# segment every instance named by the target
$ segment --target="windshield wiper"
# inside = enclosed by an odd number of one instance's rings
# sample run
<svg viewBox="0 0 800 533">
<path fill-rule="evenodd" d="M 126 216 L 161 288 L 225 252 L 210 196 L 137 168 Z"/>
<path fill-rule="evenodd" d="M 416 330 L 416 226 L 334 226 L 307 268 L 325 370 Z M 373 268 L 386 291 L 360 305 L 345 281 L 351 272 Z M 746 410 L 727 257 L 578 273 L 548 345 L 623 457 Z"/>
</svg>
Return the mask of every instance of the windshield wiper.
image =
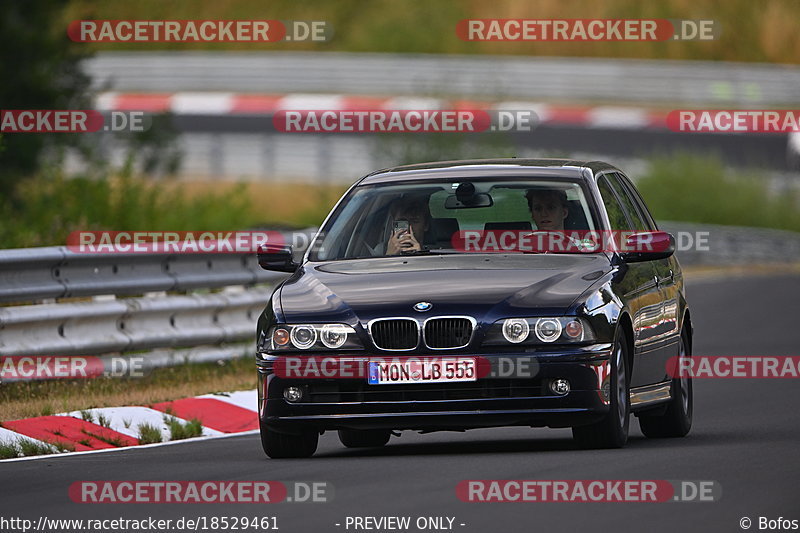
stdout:
<svg viewBox="0 0 800 533">
<path fill-rule="evenodd" d="M 452 255 L 466 253 L 455 250 L 435 249 L 422 249 L 420 250 L 416 250 L 409 252 L 402 252 L 399 256 L 408 256 L 431 255 Z"/>
</svg>

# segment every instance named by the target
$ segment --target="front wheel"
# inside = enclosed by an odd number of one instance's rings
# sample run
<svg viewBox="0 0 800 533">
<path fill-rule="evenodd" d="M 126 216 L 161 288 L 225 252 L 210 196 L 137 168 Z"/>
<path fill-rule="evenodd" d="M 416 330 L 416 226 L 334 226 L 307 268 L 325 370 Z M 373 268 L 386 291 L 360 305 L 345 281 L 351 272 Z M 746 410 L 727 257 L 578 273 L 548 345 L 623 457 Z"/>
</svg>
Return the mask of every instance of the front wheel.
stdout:
<svg viewBox="0 0 800 533">
<path fill-rule="evenodd" d="M 678 375 L 673 378 L 671 384 L 671 398 L 663 414 L 655 415 L 649 415 L 643 414 L 639 415 L 639 423 L 642 433 L 649 438 L 674 438 L 687 436 L 691 428 L 693 413 L 693 389 L 691 377 Z M 691 356 L 687 331 L 683 329 L 680 339 L 678 369 L 685 368 L 681 364 L 681 360 Z"/>
<path fill-rule="evenodd" d="M 282 433 L 269 428 L 262 423 L 260 423 L 260 430 L 262 446 L 266 455 L 272 458 L 304 458 L 312 456 L 315 452 L 317 448 L 319 436 L 318 432 L 306 430 L 299 433 Z"/>
<path fill-rule="evenodd" d="M 611 379 L 609 395 L 610 399 L 609 411 L 603 419 L 593 424 L 572 427 L 573 439 L 583 448 L 621 448 L 627 443 L 630 420 L 630 400 L 629 383 L 626 362 L 628 358 L 628 347 L 623 329 L 618 328 L 611 357 Z"/>
</svg>

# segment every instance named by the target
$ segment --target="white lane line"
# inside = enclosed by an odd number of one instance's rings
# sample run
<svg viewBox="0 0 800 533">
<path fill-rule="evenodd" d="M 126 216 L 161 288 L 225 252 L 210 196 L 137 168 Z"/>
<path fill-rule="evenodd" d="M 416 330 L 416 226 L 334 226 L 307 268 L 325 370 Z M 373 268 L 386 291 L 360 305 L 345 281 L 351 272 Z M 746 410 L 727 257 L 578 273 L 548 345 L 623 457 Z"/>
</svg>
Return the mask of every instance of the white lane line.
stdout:
<svg viewBox="0 0 800 533">
<path fill-rule="evenodd" d="M 587 126 L 593 128 L 641 129 L 649 125 L 650 118 L 645 109 L 607 106 L 600 106 L 591 109 L 589 112 L 589 118 Z"/>
<path fill-rule="evenodd" d="M 231 113 L 233 106 L 233 93 L 199 92 L 180 92 L 172 95 L 171 100 L 171 109 L 174 114 L 218 114 L 222 115 Z"/>
<path fill-rule="evenodd" d="M 276 108 L 283 110 L 296 110 L 301 111 L 318 110 L 322 111 L 329 110 L 335 111 L 343 108 L 343 95 L 321 94 L 306 94 L 298 93 L 296 94 L 290 94 L 286 95 L 278 101 Z"/>
</svg>

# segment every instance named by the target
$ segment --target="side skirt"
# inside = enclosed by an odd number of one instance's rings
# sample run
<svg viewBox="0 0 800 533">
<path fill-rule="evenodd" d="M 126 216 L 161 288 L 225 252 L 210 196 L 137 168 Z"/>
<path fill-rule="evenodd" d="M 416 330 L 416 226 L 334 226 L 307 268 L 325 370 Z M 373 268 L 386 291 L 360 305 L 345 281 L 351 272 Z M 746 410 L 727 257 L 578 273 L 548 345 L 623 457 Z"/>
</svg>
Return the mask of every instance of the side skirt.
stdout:
<svg viewBox="0 0 800 533">
<path fill-rule="evenodd" d="M 632 388 L 630 392 L 631 411 L 635 411 L 651 407 L 655 405 L 667 402 L 671 399 L 671 381 Z"/>
</svg>

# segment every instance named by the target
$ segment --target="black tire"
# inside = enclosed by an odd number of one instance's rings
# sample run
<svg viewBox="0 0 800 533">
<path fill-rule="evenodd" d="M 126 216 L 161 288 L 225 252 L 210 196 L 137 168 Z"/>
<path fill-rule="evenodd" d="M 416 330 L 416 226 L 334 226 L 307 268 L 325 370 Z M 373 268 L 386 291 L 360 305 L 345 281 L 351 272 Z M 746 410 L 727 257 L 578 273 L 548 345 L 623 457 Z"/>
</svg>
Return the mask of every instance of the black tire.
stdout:
<svg viewBox="0 0 800 533">
<path fill-rule="evenodd" d="M 304 458 L 311 457 L 315 452 L 317 448 L 319 436 L 318 431 L 305 431 L 296 434 L 279 432 L 269 428 L 262 423 L 260 427 L 262 446 L 267 456 L 274 459 L 283 458 Z"/>
<path fill-rule="evenodd" d="M 589 449 L 602 448 L 621 448 L 627 443 L 630 421 L 630 391 L 627 366 L 628 354 L 625 331 L 618 327 L 611 356 L 611 374 L 609 411 L 603 419 L 590 425 L 572 427 L 573 437 L 580 447 Z"/>
<path fill-rule="evenodd" d="M 693 387 L 691 377 L 683 377 L 677 376 L 672 379 L 671 386 L 671 399 L 668 403 L 666 409 L 663 413 L 656 415 L 641 414 L 638 418 L 641 431 L 646 436 L 650 438 L 675 438 L 687 436 L 691 428 L 693 413 Z M 679 352 L 679 357 L 691 357 L 691 352 L 687 334 L 685 328 L 681 334 Z M 680 363 L 676 368 L 681 368 Z"/>
<path fill-rule="evenodd" d="M 363 430 L 341 429 L 337 431 L 342 444 L 349 448 L 376 447 L 381 447 L 387 444 L 391 436 L 390 430 Z"/>
</svg>

